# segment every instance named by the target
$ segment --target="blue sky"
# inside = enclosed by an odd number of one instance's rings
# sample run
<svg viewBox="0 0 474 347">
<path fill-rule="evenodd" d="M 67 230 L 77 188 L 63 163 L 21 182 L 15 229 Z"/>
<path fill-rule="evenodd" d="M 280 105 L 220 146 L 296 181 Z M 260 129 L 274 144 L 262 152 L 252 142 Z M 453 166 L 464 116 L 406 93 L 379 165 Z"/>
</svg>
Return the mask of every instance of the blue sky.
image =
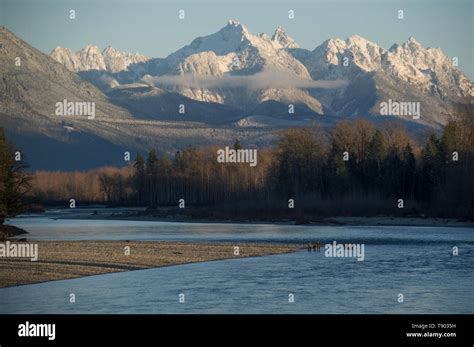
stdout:
<svg viewBox="0 0 474 347">
<path fill-rule="evenodd" d="M 460 68 L 474 81 L 473 43 L 474 0 L 312 0 L 173 0 L 126 0 L 0 0 L 0 23 L 37 48 L 48 54 L 57 45 L 77 50 L 88 44 L 97 44 L 102 50 L 109 44 L 120 50 L 142 53 L 154 57 L 164 57 L 188 43 L 194 38 L 215 32 L 225 25 L 230 18 L 238 20 L 254 33 L 266 32 L 271 35 L 278 25 L 283 25 L 300 46 L 311 50 L 328 38 L 346 38 L 355 33 L 388 49 L 394 43 L 401 43 L 413 36 L 426 47 L 440 47 L 451 57 L 458 56 Z M 76 9 L 76 20 L 69 20 L 69 9 Z M 178 12 L 182 8 L 186 13 L 185 20 L 178 20 Z M 288 9 L 295 10 L 295 20 L 288 19 Z M 404 20 L 397 19 L 398 9 L 404 10 Z"/>
</svg>

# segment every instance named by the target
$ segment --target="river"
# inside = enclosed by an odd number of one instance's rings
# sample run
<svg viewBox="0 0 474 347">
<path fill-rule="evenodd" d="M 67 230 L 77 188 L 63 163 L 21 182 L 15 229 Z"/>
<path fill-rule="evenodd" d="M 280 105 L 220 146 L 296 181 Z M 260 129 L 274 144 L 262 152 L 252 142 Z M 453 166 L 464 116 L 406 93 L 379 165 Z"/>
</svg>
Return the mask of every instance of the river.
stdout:
<svg viewBox="0 0 474 347">
<path fill-rule="evenodd" d="M 194 223 L 61 219 L 61 210 L 44 215 L 22 216 L 8 222 L 31 232 L 27 236 L 29 240 L 159 240 L 205 242 L 214 241 L 304 243 L 318 240 L 323 244 L 335 242 L 364 244 L 365 253 L 363 262 L 353 258 L 325 257 L 324 247 L 320 253 L 303 251 L 294 253 L 252 258 L 226 260 L 101 275 L 0 289 L 0 313 L 278 313 L 474 313 L 474 232 L 473 228 L 449 227 L 412 227 L 390 226 L 380 227 L 334 226 L 210 223 Z M 75 294 L 76 302 L 72 304 L 68 300 L 71 293 Z M 452 255 L 455 245 L 459 250 L 459 255 Z"/>
</svg>

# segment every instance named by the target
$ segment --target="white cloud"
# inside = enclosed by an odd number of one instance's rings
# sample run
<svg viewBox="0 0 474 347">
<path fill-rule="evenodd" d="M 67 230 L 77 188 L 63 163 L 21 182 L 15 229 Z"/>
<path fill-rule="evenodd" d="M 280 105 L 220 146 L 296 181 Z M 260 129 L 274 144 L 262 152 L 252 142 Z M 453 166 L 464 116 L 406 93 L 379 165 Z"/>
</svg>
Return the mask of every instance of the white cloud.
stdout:
<svg viewBox="0 0 474 347">
<path fill-rule="evenodd" d="M 142 80 L 150 85 L 158 87 L 182 87 L 211 89 L 216 88 L 231 88 L 266 89 L 274 88 L 277 89 L 310 89 L 314 88 L 327 89 L 339 88 L 347 85 L 347 81 L 341 80 L 316 80 L 306 79 L 288 72 L 267 69 L 252 75 L 241 76 L 233 75 L 214 76 L 189 74 L 179 75 L 169 75 L 155 76 L 145 75 Z"/>
</svg>

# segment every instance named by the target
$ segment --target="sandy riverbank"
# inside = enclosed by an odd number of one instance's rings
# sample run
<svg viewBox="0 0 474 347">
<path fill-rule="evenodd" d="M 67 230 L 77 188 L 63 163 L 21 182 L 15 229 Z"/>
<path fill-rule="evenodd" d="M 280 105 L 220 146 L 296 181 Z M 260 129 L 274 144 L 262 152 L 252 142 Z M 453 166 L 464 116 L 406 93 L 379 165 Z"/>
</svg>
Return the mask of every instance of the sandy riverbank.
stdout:
<svg viewBox="0 0 474 347">
<path fill-rule="evenodd" d="M 286 253 L 297 251 L 304 247 L 296 245 L 286 245 L 247 243 L 215 243 L 209 244 L 197 243 L 151 241 L 37 241 L 38 249 L 38 261 L 32 261 L 28 258 L 0 258 L 0 287 L 6 287 L 87 276 L 107 273 L 152 268 L 189 263 Z M 239 255 L 234 255 L 235 246 L 239 246 Z M 126 247 L 130 247 L 130 255 L 125 255 Z"/>
</svg>

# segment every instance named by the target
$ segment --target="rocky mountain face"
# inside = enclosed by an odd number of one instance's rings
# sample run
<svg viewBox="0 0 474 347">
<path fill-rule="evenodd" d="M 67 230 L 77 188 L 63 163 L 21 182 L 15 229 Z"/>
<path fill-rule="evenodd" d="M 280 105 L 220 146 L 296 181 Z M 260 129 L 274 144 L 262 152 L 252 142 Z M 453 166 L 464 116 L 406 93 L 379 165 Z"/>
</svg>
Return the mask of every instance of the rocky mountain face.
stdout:
<svg viewBox="0 0 474 347">
<path fill-rule="evenodd" d="M 464 98 L 474 97 L 474 89 L 472 84 L 468 78 L 458 69 L 453 64 L 453 60 L 443 53 L 440 48 L 430 48 L 426 49 L 411 36 L 409 40 L 401 45 L 396 45 L 392 46 L 387 54 L 387 60 L 383 67 L 386 72 L 392 74 L 413 85 L 422 91 L 441 97 Z M 414 76 L 410 76 L 410 72 L 414 72 Z"/>
<path fill-rule="evenodd" d="M 148 61 L 150 58 L 138 53 L 133 54 L 126 52 L 121 52 L 110 46 L 106 47 L 101 53 L 97 46 L 92 45 L 88 45 L 76 53 L 67 48 L 57 46 L 50 54 L 51 57 L 58 62 L 64 65 L 71 71 L 76 72 L 94 70 L 106 71 L 111 73 L 115 73 L 126 70 L 132 64 L 142 63 Z"/>
<path fill-rule="evenodd" d="M 396 44 L 387 50 L 359 36 L 351 36 L 347 40 L 333 39 L 328 40 L 311 52 L 307 53 L 302 60 L 314 78 L 337 78 L 350 77 L 358 72 L 367 73 L 373 72 L 382 73 L 386 75 L 408 83 L 422 92 L 440 97 L 465 98 L 474 96 L 474 89 L 472 84 L 466 76 L 453 65 L 453 61 L 438 48 L 425 48 L 411 36 L 406 42 L 401 45 Z M 347 66 L 343 65 L 345 59 Z"/>
<path fill-rule="evenodd" d="M 119 148 L 129 142 L 130 137 L 116 127 L 114 122 L 128 122 L 132 116 L 127 110 L 111 103 L 106 95 L 96 87 L 41 52 L 27 44 L 4 27 L 0 27 L 0 98 L 0 126 L 4 127 L 8 135 L 25 155 L 27 159 L 35 168 L 48 167 L 49 163 L 61 163 L 72 168 L 84 167 L 85 159 L 89 158 L 91 166 L 105 159 L 110 150 Z M 70 102 L 85 102 L 95 105 L 95 119 L 91 120 L 84 116 L 56 115 L 56 104 L 65 101 Z"/>
<path fill-rule="evenodd" d="M 453 65 L 453 61 L 438 48 L 425 48 L 411 36 L 403 45 L 395 45 L 387 50 L 359 36 L 351 36 L 347 40 L 329 39 L 312 51 L 298 50 L 293 52 L 308 69 L 313 79 L 344 79 L 349 81 L 349 86 L 341 93 L 315 91 L 314 95 L 322 100 L 328 113 L 349 116 L 380 115 L 380 104 L 388 99 L 404 102 L 420 102 L 422 116 L 419 123 L 435 126 L 445 124 L 454 106 L 458 103 L 472 104 L 474 95 L 474 86 L 463 73 Z M 370 99 L 369 103 L 363 102 Z"/>
<path fill-rule="evenodd" d="M 1 97 L 0 112 L 11 117 L 35 119 L 34 115 L 39 115 L 43 118 L 55 119 L 56 102 L 61 102 L 65 99 L 72 102 L 80 101 L 93 102 L 96 106 L 96 118 L 128 119 L 132 117 L 130 113 L 126 110 L 111 104 L 105 94 L 89 82 L 85 81 L 62 65 L 57 63 L 48 56 L 27 44 L 5 28 L 0 26 L 0 39 L 2 43 L 0 58 L 0 93 Z"/>
</svg>

